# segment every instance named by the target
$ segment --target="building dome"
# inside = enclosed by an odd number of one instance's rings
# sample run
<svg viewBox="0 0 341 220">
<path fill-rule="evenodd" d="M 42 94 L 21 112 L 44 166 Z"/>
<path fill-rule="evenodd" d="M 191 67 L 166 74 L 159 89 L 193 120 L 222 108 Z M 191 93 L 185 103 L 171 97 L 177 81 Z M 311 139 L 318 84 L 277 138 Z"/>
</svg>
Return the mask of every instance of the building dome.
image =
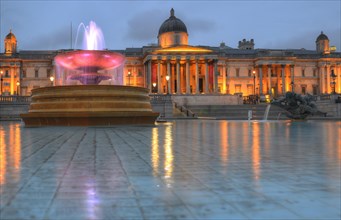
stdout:
<svg viewBox="0 0 341 220">
<path fill-rule="evenodd" d="M 321 40 L 329 40 L 327 36 L 322 32 L 324 31 L 321 31 L 321 34 L 317 37 L 316 42 L 320 41 Z"/>
<path fill-rule="evenodd" d="M 179 19 L 174 16 L 174 9 L 172 8 L 170 12 L 170 17 L 162 23 L 161 28 L 160 26 L 159 32 L 158 34 L 160 35 L 167 32 L 183 32 L 187 33 L 187 29 L 185 24 Z"/>
<path fill-rule="evenodd" d="M 14 34 L 13 34 L 11 30 L 10 29 L 10 33 L 4 38 L 6 39 L 11 40 L 13 40 L 11 39 L 16 40 L 16 38 Z"/>
</svg>

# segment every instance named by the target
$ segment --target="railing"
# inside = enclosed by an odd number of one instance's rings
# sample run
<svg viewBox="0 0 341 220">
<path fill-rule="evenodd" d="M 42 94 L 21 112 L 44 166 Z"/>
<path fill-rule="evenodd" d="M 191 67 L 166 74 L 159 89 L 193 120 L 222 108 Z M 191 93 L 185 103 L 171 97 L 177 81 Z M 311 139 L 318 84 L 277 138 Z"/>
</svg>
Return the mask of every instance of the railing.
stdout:
<svg viewBox="0 0 341 220">
<path fill-rule="evenodd" d="M 243 104 L 255 104 L 259 103 L 259 97 L 256 95 L 250 95 L 248 96 L 243 96 Z"/>
<path fill-rule="evenodd" d="M 18 103 L 25 103 L 29 104 L 31 101 L 31 97 L 29 96 L 0 96 L 0 103 L 11 103 L 15 104 Z"/>
<path fill-rule="evenodd" d="M 171 99 L 171 95 L 168 94 L 166 95 L 151 94 L 149 95 L 152 103 L 158 103 L 168 101 L 172 100 Z"/>
<path fill-rule="evenodd" d="M 327 95 L 320 95 L 320 100 L 331 100 L 331 95 L 329 94 L 325 94 Z"/>
<path fill-rule="evenodd" d="M 185 106 L 181 106 L 176 103 L 174 103 L 176 108 L 178 109 L 188 117 L 194 117 L 192 118 L 196 117 L 195 114 L 196 113 L 193 113 L 189 108 L 188 110 Z"/>
</svg>

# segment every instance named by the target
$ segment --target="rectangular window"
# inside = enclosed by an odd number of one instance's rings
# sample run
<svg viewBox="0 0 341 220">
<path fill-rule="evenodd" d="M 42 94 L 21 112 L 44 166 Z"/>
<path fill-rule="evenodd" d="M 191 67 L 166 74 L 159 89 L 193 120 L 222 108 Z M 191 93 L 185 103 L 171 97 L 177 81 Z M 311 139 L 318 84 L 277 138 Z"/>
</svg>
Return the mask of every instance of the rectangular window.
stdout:
<svg viewBox="0 0 341 220">
<path fill-rule="evenodd" d="M 248 95 L 253 95 L 254 91 L 253 89 L 253 85 L 252 84 L 248 84 L 247 87 L 247 91 Z"/>
<path fill-rule="evenodd" d="M 248 73 L 248 77 L 249 77 L 253 76 L 251 74 L 251 70 L 249 68 Z"/>
<path fill-rule="evenodd" d="M 49 69 L 47 69 L 47 77 L 48 79 L 51 75 L 51 70 Z"/>
<path fill-rule="evenodd" d="M 26 70 L 23 70 L 22 73 L 22 78 L 26 78 Z"/>
<path fill-rule="evenodd" d="M 9 76 L 9 71 L 7 69 L 5 72 L 5 77 L 8 78 Z"/>
<path fill-rule="evenodd" d="M 38 78 L 39 77 L 38 70 L 35 70 L 35 78 Z"/>
<path fill-rule="evenodd" d="M 237 68 L 236 69 L 236 77 L 239 77 L 239 70 L 241 69 Z"/>
<path fill-rule="evenodd" d="M 305 77 L 305 71 L 306 70 L 302 69 L 302 77 Z"/>
<path fill-rule="evenodd" d="M 314 69 L 313 72 L 313 77 L 316 77 L 317 75 L 317 69 Z"/>
<path fill-rule="evenodd" d="M 241 85 L 240 84 L 236 84 L 235 87 L 235 93 L 241 93 Z"/>
<path fill-rule="evenodd" d="M 138 69 L 138 76 L 142 77 L 140 76 L 142 76 L 142 72 L 141 69 Z"/>
<path fill-rule="evenodd" d="M 306 86 L 302 86 L 301 89 L 302 92 L 301 93 L 305 95 L 306 93 Z"/>
<path fill-rule="evenodd" d="M 317 95 L 318 93 L 318 86 L 317 85 L 313 85 L 313 95 Z"/>
</svg>

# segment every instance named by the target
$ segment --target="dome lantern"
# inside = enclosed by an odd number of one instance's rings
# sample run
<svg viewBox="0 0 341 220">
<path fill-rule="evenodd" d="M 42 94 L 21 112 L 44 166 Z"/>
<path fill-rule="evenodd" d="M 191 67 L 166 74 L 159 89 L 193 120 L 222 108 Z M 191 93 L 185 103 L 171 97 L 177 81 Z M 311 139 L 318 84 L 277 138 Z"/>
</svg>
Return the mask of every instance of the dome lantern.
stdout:
<svg viewBox="0 0 341 220">
<path fill-rule="evenodd" d="M 321 31 L 321 33 L 317 38 L 315 42 L 316 44 L 316 51 L 321 53 L 324 54 L 329 54 L 330 52 L 329 44 L 329 40 L 327 36 L 322 32 L 324 31 Z"/>
<path fill-rule="evenodd" d="M 10 33 L 5 37 L 4 42 L 5 54 L 10 55 L 17 52 L 17 41 L 15 36 L 12 32 L 12 30 L 10 30 Z"/>
</svg>

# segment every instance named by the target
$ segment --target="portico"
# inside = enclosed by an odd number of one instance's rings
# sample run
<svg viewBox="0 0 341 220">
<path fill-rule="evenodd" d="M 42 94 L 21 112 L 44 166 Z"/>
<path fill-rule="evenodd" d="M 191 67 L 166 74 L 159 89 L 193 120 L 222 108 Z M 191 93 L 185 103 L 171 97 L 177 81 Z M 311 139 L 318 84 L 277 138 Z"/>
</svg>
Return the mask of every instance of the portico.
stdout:
<svg viewBox="0 0 341 220">
<path fill-rule="evenodd" d="M 200 47 L 182 46 L 158 50 L 153 53 L 158 55 L 151 54 L 146 56 L 143 62 L 147 71 L 146 84 L 151 92 L 153 84 L 156 85 L 155 91 L 159 94 L 167 93 L 167 87 L 170 94 L 211 94 L 217 92 L 217 85 L 218 81 L 217 76 L 217 68 L 218 56 L 211 51 Z M 166 78 L 167 74 L 169 77 L 168 86 Z"/>
</svg>

